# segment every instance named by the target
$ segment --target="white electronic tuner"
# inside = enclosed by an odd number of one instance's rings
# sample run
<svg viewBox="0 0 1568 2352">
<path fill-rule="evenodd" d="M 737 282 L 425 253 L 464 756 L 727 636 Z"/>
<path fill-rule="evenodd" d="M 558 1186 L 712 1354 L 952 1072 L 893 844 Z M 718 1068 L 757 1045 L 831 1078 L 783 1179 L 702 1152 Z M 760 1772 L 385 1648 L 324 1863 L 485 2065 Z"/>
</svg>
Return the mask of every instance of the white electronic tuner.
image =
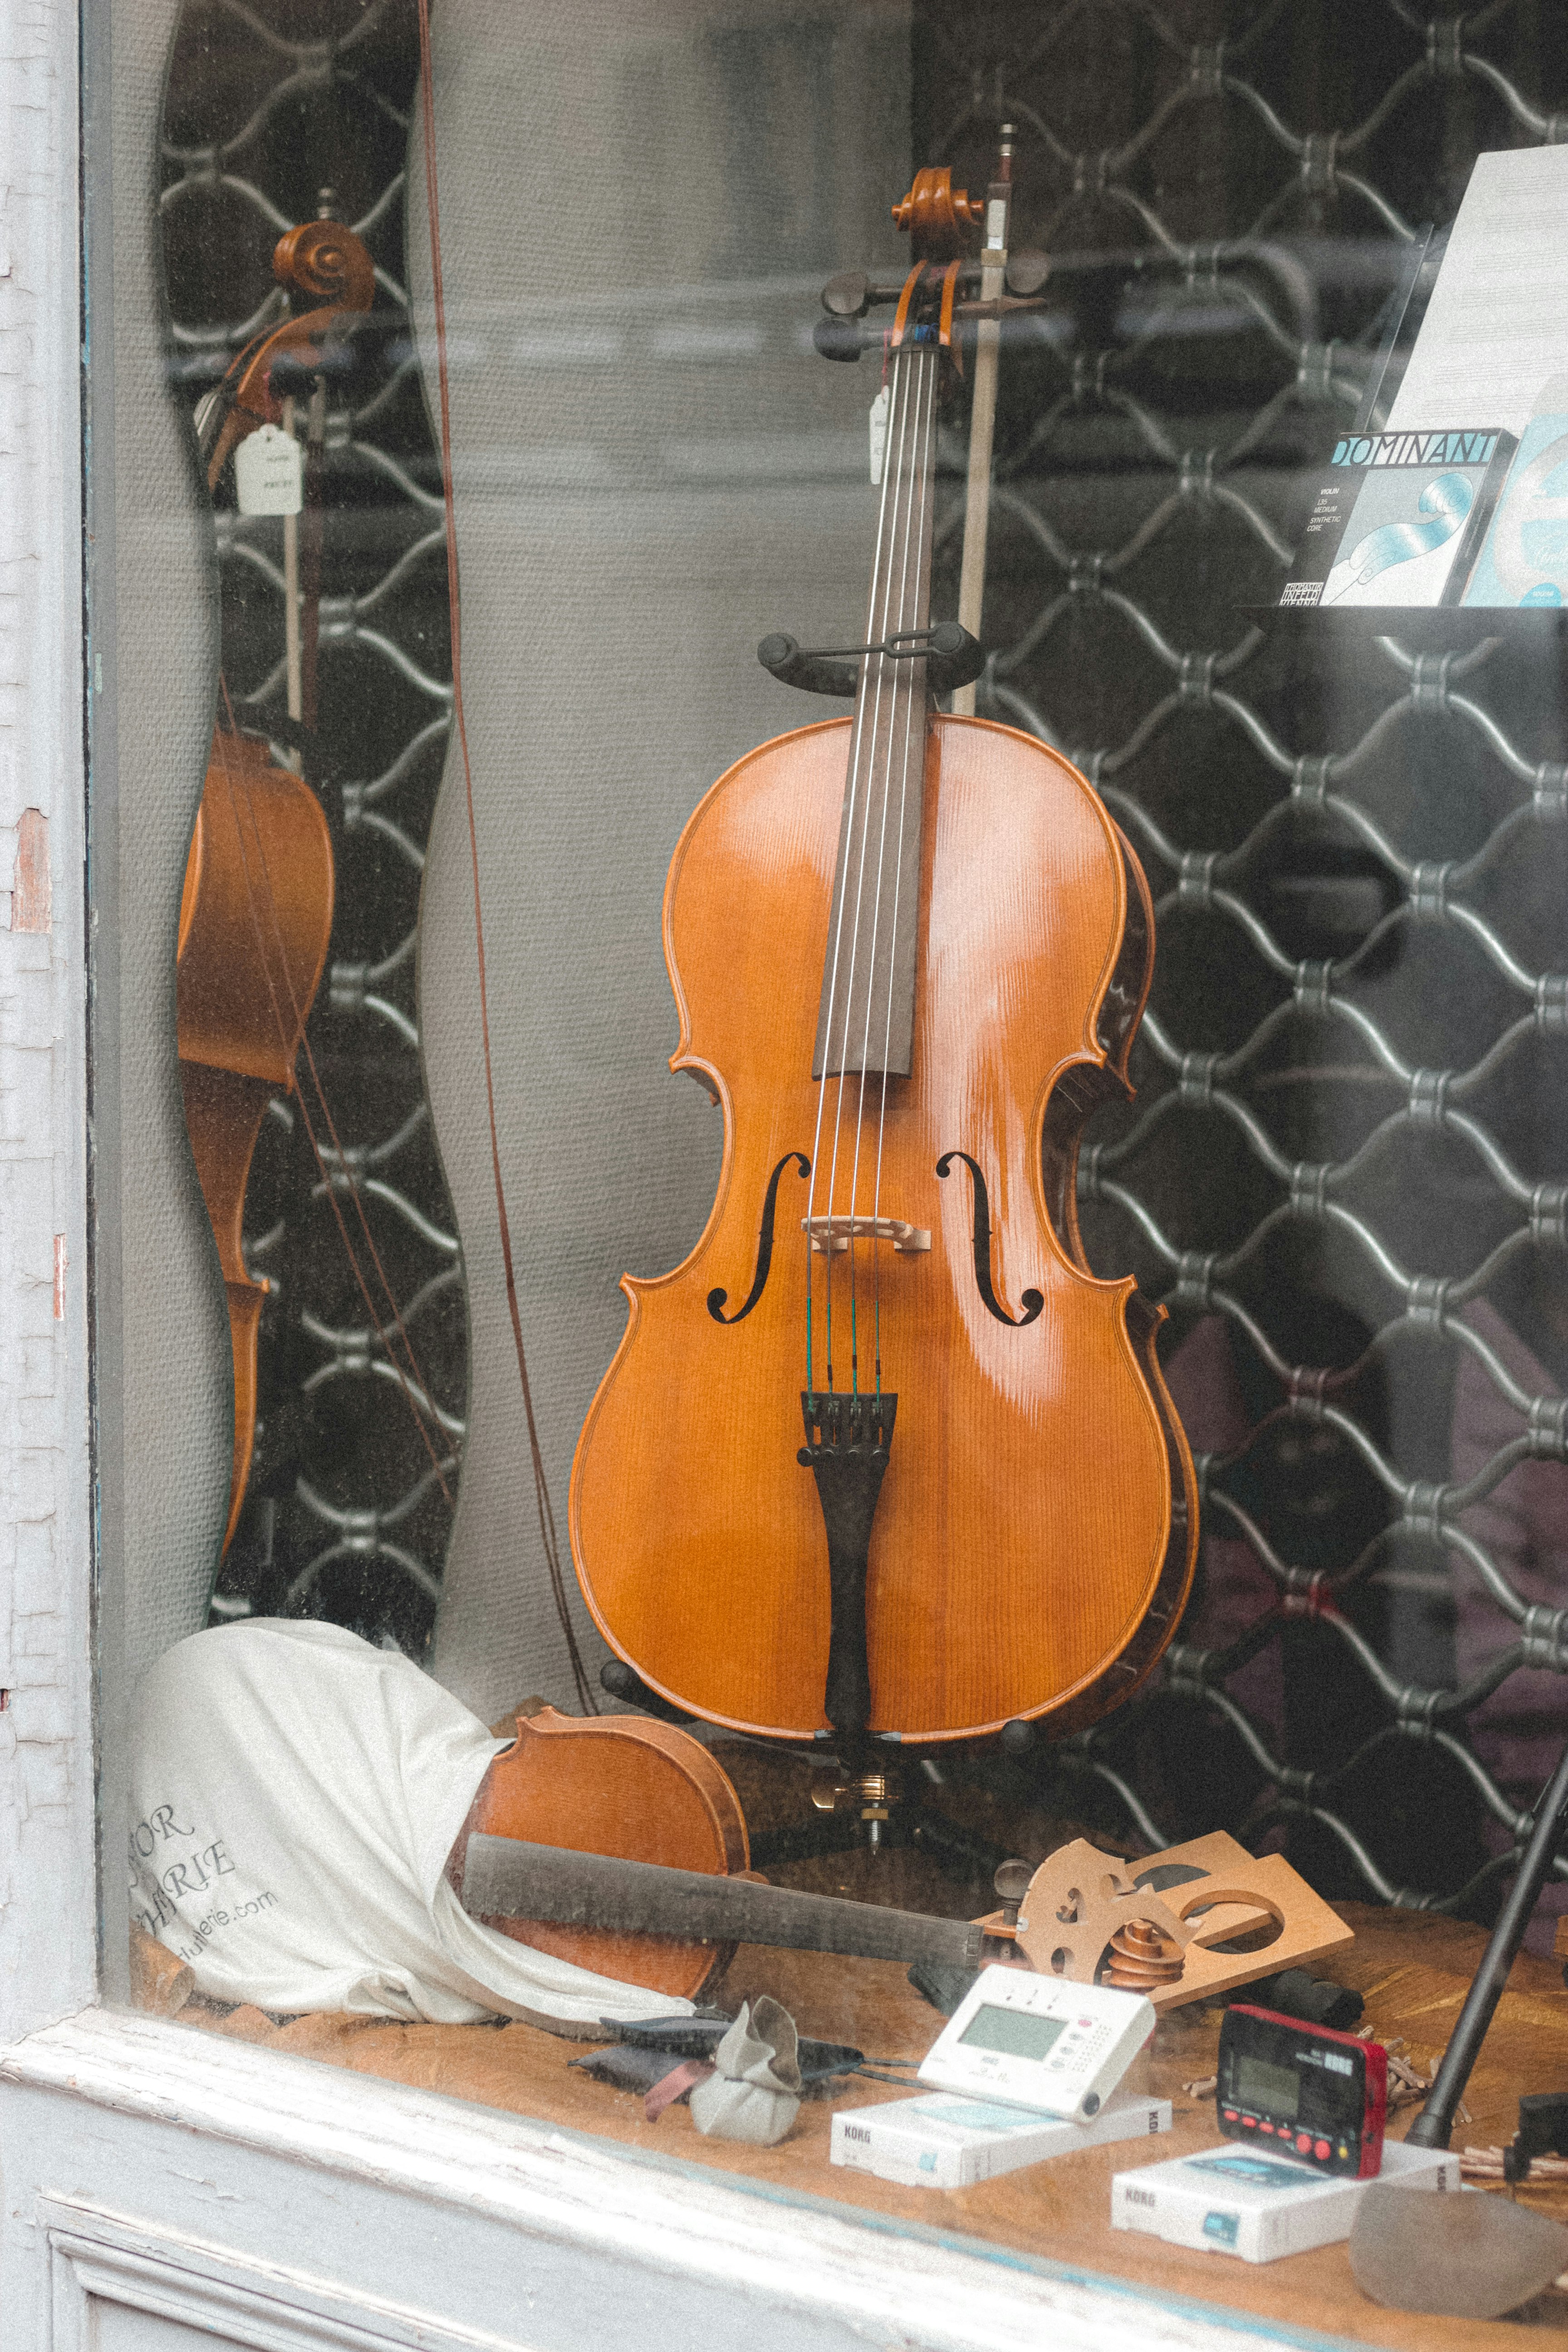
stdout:
<svg viewBox="0 0 1568 2352">
<path fill-rule="evenodd" d="M 942 2090 L 984 2095 L 997 2102 L 1082 2122 L 1095 2117 L 1152 2031 L 1157 2018 L 1152 2003 L 1141 1994 L 1058 1979 L 1000 1964 L 985 1968 L 918 2069 L 920 2082 Z"/>
</svg>

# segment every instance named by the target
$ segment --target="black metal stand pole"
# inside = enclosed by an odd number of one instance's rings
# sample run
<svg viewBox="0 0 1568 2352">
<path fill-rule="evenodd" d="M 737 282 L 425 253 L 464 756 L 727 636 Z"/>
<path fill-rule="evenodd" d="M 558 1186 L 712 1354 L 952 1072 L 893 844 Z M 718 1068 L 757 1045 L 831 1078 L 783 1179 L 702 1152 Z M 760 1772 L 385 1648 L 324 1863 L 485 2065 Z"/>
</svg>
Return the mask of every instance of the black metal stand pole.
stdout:
<svg viewBox="0 0 1568 2352">
<path fill-rule="evenodd" d="M 1449 2146 L 1456 2111 L 1521 1946 L 1533 1908 L 1552 1867 L 1568 1806 L 1568 1750 L 1567 1747 L 1537 1807 L 1531 1838 L 1425 2104 L 1405 2135 L 1408 2144 L 1445 2149 Z"/>
</svg>

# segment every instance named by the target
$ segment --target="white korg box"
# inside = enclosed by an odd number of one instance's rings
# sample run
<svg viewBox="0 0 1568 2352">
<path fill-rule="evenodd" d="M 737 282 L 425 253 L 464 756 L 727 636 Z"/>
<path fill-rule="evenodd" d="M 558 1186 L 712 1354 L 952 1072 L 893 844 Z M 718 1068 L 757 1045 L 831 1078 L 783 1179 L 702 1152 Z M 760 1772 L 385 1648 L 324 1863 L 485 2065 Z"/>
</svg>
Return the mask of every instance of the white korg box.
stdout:
<svg viewBox="0 0 1568 2352">
<path fill-rule="evenodd" d="M 908 2185 L 958 2189 L 1038 2162 L 1096 2146 L 1168 2133 L 1173 2123 L 1170 2101 L 1131 2094 L 1116 2094 L 1090 2122 L 1073 2122 L 958 2094 L 937 2093 L 834 2114 L 830 2153 L 832 2162 Z"/>
<path fill-rule="evenodd" d="M 1360 2197 L 1372 2181 L 1325 2175 L 1253 2146 L 1226 2139 L 1210 2149 L 1116 2174 L 1111 2185 L 1111 2221 L 1115 2228 L 1146 2232 L 1172 2243 L 1263 2263 L 1343 2240 L 1350 2235 Z M 1453 2152 L 1386 2142 L 1379 2178 L 1410 2187 L 1458 2190 L 1461 2186 L 1459 2156 Z"/>
</svg>

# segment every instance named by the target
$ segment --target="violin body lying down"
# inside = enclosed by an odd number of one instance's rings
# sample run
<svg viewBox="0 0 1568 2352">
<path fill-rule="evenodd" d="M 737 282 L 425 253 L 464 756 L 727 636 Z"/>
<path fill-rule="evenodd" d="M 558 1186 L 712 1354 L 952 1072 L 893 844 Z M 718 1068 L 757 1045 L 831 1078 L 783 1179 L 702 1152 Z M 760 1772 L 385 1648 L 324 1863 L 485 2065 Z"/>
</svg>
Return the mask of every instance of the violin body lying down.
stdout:
<svg viewBox="0 0 1568 2352">
<path fill-rule="evenodd" d="M 975 1926 L 772 1887 L 750 1872 L 746 1826 L 734 1787 L 698 1740 L 671 1726 L 628 1717 L 574 1719 L 546 1707 L 519 1718 L 517 1742 L 494 1759 L 447 1864 L 448 1875 L 468 1911 L 513 1939 L 599 1973 L 677 1997 L 699 2000 L 722 1971 L 737 1942 L 749 1941 L 871 1957 L 979 1966 L 984 1936 Z M 525 1888 L 536 1888 L 545 1916 L 515 1916 L 519 1872 Z M 638 1920 L 637 1929 L 584 1924 L 595 1916 Z"/>
<path fill-rule="evenodd" d="M 517 1940 L 627 1982 L 696 2000 L 710 1988 L 739 1941 L 974 1971 L 991 1958 L 1025 1963 L 1045 1973 L 1143 1992 L 1157 2009 L 1212 1998 L 1286 1965 L 1297 1969 L 1350 1942 L 1352 1932 L 1277 1854 L 1257 1859 L 1221 1832 L 1127 1865 L 1079 1840 L 1058 1849 L 1037 1867 L 1014 1861 L 996 1877 L 999 1890 L 1012 1878 L 1011 1907 L 966 1922 L 771 1886 L 746 1868 L 746 1832 L 735 1790 L 699 1741 L 677 1728 L 630 1717 L 574 1719 L 548 1709 L 519 1719 L 517 1742 L 494 1759 L 447 1866 L 466 1909 Z"/>
</svg>

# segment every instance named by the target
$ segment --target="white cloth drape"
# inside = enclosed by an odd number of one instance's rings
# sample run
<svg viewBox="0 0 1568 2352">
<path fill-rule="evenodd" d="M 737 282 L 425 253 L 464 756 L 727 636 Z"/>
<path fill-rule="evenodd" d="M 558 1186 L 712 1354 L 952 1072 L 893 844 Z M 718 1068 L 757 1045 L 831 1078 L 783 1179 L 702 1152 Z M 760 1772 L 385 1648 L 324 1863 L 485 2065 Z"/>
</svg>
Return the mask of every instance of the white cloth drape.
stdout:
<svg viewBox="0 0 1568 2352">
<path fill-rule="evenodd" d="M 592 1973 L 523 1946 L 468 1916 L 443 1874 L 449 1852 L 491 1758 L 506 1744 L 403 1654 L 379 1650 L 342 1628 L 316 1622 L 254 1620 L 198 1633 L 164 1654 L 141 1684 L 132 1729 L 130 1864 L 133 1917 L 191 1967 L 202 1993 L 283 2013 L 336 2010 L 411 2021 L 472 2022 L 499 2013 L 570 2026 L 670 2014 L 690 2004 Z"/>
</svg>

